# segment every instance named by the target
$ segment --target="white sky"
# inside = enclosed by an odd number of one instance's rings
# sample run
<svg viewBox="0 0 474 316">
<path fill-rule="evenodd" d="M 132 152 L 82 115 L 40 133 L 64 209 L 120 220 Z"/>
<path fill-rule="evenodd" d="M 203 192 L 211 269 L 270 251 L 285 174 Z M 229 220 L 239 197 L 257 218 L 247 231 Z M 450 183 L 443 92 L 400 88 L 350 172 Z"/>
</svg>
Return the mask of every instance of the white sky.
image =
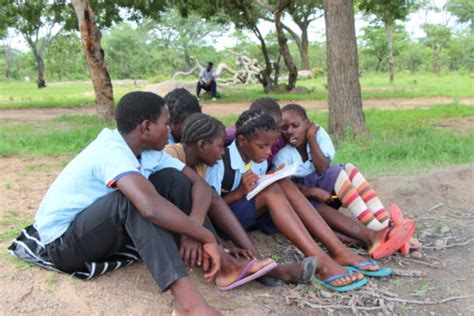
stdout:
<svg viewBox="0 0 474 316">
<path fill-rule="evenodd" d="M 455 18 L 444 12 L 436 12 L 432 10 L 421 10 L 417 12 L 410 14 L 404 24 L 407 31 L 413 39 L 421 38 L 425 35 L 422 29 L 422 25 L 426 23 L 445 24 L 454 27 L 456 26 Z M 325 28 L 324 17 L 322 17 L 310 24 L 309 33 L 308 31 L 310 41 L 318 41 L 320 42 L 325 40 Z M 22 51 L 27 51 L 28 47 L 23 38 L 12 30 L 10 30 L 10 36 L 7 40 L 11 46 Z M 235 40 L 230 36 L 233 28 L 226 34 L 225 34 L 217 41 L 216 48 L 220 50 L 226 47 L 231 47 L 235 45 Z M 356 29 L 357 35 L 361 35 L 361 29 L 369 23 L 363 19 L 361 14 L 357 14 L 356 19 Z M 274 29 L 273 23 L 267 22 L 261 22 L 259 26 L 262 33 L 265 35 Z M 284 22 L 290 27 L 299 33 L 298 27 L 290 21 L 290 19 L 284 18 Z M 440 8 L 445 4 L 447 0 L 432 0 L 432 2 L 436 7 Z M 248 36 L 250 40 L 257 42 L 256 37 L 250 34 Z"/>
</svg>

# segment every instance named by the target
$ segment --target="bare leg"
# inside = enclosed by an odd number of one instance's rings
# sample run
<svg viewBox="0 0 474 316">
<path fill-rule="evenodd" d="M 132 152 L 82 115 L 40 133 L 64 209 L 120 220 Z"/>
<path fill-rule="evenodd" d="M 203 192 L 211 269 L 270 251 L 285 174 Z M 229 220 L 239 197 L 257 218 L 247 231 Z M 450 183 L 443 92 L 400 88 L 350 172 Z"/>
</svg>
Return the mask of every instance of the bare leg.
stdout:
<svg viewBox="0 0 474 316">
<path fill-rule="evenodd" d="M 318 258 L 318 264 L 317 273 L 321 279 L 325 279 L 335 275 L 345 274 L 347 271 L 334 261 L 324 252 L 321 249 L 313 239 L 308 231 L 290 204 L 284 193 L 278 184 L 273 184 L 256 196 L 256 208 L 260 211 L 268 208 L 273 221 L 280 231 L 297 247 L 307 256 L 314 256 Z M 331 282 L 332 285 L 339 286 L 349 284 L 362 277 L 361 275 L 355 275 L 351 277 L 345 277 Z M 314 210 L 313 213 L 317 214 Z"/>
<path fill-rule="evenodd" d="M 206 303 L 201 295 L 191 282 L 188 277 L 184 277 L 179 279 L 170 285 L 170 289 L 172 293 L 175 298 L 175 308 L 173 311 L 172 315 L 176 316 L 187 315 L 191 316 L 192 315 L 222 315 L 218 311 L 213 308 Z"/>
<path fill-rule="evenodd" d="M 377 248 L 381 244 L 383 235 L 383 231 L 377 231 L 369 229 L 360 223 L 354 221 L 343 214 L 337 211 L 329 206 L 325 204 L 321 203 L 316 209 L 317 211 L 327 223 L 330 227 L 336 230 L 346 236 L 359 242 L 367 249 Z"/>
<path fill-rule="evenodd" d="M 342 265 L 355 265 L 366 261 L 367 260 L 359 256 L 345 246 L 337 237 L 321 216 L 291 180 L 289 178 L 278 181 L 284 193 L 295 210 L 299 217 L 313 237 L 321 241 L 328 249 L 331 252 L 333 260 Z M 372 266 L 365 266 L 369 269 L 379 269 L 376 265 Z"/>
<path fill-rule="evenodd" d="M 247 249 L 251 252 L 253 256 L 260 259 L 262 256 L 255 247 L 233 212 L 217 193 L 214 193 L 210 209 L 208 214 L 214 225 L 220 229 L 229 236 L 230 240 L 236 245 L 241 248 Z M 292 282 L 300 276 L 303 268 L 302 264 L 280 264 L 266 275 L 280 279 L 288 283 Z"/>
</svg>

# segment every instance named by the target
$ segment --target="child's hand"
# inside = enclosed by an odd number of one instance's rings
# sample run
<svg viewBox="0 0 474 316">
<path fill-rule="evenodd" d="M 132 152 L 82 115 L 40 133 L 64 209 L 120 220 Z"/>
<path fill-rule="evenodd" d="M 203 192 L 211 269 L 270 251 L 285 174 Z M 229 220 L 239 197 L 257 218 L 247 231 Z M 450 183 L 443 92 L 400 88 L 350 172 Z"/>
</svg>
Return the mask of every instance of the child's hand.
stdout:
<svg viewBox="0 0 474 316">
<path fill-rule="evenodd" d="M 314 138 L 319 130 L 320 126 L 316 124 L 313 122 L 309 122 L 306 132 L 306 137 L 307 139 L 312 138 Z"/>
<path fill-rule="evenodd" d="M 221 259 L 218 247 L 220 246 L 215 242 L 210 243 L 205 243 L 203 246 L 203 252 L 204 250 L 203 257 L 204 258 L 203 265 L 203 269 L 210 272 L 204 274 L 204 278 L 208 283 L 214 280 L 221 267 Z"/>
<path fill-rule="evenodd" d="M 266 175 L 272 175 L 277 172 L 281 170 L 285 167 L 285 163 L 282 164 L 276 168 L 266 173 Z"/>
<path fill-rule="evenodd" d="M 225 248 L 225 251 L 232 256 L 237 259 L 241 259 L 242 258 L 251 260 L 255 258 L 249 250 L 237 247 L 229 243 Z"/>
<path fill-rule="evenodd" d="M 180 254 L 187 269 L 190 270 L 196 265 L 201 266 L 203 259 L 203 255 L 202 246 L 200 242 L 194 239 L 188 237 L 182 234 L 180 242 Z"/>
<path fill-rule="evenodd" d="M 247 170 L 242 176 L 242 180 L 240 184 L 238 189 L 242 194 L 244 196 L 249 192 L 256 186 L 256 182 L 258 181 L 259 177 L 259 176 L 254 173 L 250 170 Z"/>
<path fill-rule="evenodd" d="M 311 197 L 312 197 L 319 202 L 326 203 L 331 201 L 332 200 L 332 196 L 331 193 L 319 188 L 311 188 Z"/>
</svg>

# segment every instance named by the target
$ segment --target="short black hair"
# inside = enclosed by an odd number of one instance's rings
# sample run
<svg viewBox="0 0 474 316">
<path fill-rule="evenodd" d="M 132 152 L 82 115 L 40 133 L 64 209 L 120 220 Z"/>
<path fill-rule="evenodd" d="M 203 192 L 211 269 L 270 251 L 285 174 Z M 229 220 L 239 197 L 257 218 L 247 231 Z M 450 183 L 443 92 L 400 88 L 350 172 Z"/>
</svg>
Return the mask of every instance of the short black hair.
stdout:
<svg viewBox="0 0 474 316">
<path fill-rule="evenodd" d="M 291 110 L 296 112 L 304 119 L 308 119 L 307 113 L 305 109 L 300 105 L 292 103 L 286 105 L 282 108 L 282 112 L 289 111 Z"/>
<path fill-rule="evenodd" d="M 119 101 L 115 110 L 115 117 L 117 124 L 117 128 L 121 133 L 126 134 L 131 132 L 140 124 L 145 120 L 154 121 L 158 119 L 165 104 L 163 98 L 156 94 L 151 92 L 136 91 L 125 94 Z"/>
<path fill-rule="evenodd" d="M 274 120 L 271 115 L 262 111 L 256 110 L 247 110 L 242 113 L 239 117 L 236 123 L 236 137 L 241 135 L 247 138 L 255 136 L 263 133 L 267 131 L 273 131 L 277 132 L 278 130 Z"/>
<path fill-rule="evenodd" d="M 199 113 L 195 113 L 186 118 L 182 126 L 181 143 L 186 144 L 191 144 L 196 142 L 200 140 L 204 140 L 210 142 L 215 138 L 221 134 L 225 134 L 225 127 L 222 122 L 213 117 L 206 114 Z"/>
<path fill-rule="evenodd" d="M 209 60 L 208 65 L 213 66 L 213 62 L 210 61 Z"/>
<path fill-rule="evenodd" d="M 164 98 L 165 103 L 168 107 L 170 115 L 170 123 L 179 123 L 184 121 L 187 116 L 194 113 L 201 113 L 201 107 L 197 98 L 184 88 L 177 88 L 167 94 Z"/>
<path fill-rule="evenodd" d="M 252 110 L 260 110 L 269 114 L 274 115 L 281 117 L 282 116 L 282 112 L 279 105 L 276 101 L 275 99 L 268 97 L 264 97 L 256 100 L 251 104 L 249 109 Z"/>
</svg>

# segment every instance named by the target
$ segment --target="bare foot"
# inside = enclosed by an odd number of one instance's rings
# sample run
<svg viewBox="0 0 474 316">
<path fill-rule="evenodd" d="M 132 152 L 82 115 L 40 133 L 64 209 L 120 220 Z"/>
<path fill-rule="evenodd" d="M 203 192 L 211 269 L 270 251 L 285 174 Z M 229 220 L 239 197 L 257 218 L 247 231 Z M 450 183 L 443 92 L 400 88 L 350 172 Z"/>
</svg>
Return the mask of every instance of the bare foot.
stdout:
<svg viewBox="0 0 474 316">
<path fill-rule="evenodd" d="M 349 272 L 336 262 L 330 258 L 326 261 L 322 261 L 320 257 L 317 268 L 316 275 L 320 280 L 325 280 L 336 275 L 341 275 L 349 273 Z M 334 286 L 342 286 L 350 284 L 355 282 L 364 277 L 360 274 L 354 272 L 352 276 L 347 276 L 339 278 L 328 283 Z"/>
<path fill-rule="evenodd" d="M 207 304 L 205 303 L 201 305 L 199 305 L 193 306 L 189 308 L 185 308 L 182 304 L 175 302 L 175 308 L 172 313 L 172 316 L 194 316 L 192 315 L 199 316 L 204 315 L 217 316 L 221 316 L 222 314 L 218 311 Z"/>
<path fill-rule="evenodd" d="M 368 245 L 367 249 L 369 254 L 371 254 L 383 244 L 384 240 L 385 230 L 387 229 L 383 229 L 381 230 L 376 232 L 373 241 Z"/>
<path fill-rule="evenodd" d="M 231 266 L 225 267 L 221 271 L 217 276 L 215 281 L 217 286 L 224 287 L 229 285 L 235 282 L 238 278 L 241 272 L 250 261 L 251 260 L 235 260 L 236 263 Z M 260 259 L 252 265 L 244 276 L 247 276 L 257 272 L 269 264 L 270 264 L 274 261 L 269 258 L 265 259 Z"/>
<path fill-rule="evenodd" d="M 367 260 L 353 252 L 353 251 L 347 248 L 344 249 L 338 253 L 332 256 L 332 259 L 341 265 L 342 265 L 354 266 L 361 263 L 367 262 Z M 379 267 L 376 263 L 372 265 L 365 265 L 359 268 L 362 270 L 371 271 L 375 271 L 379 269 Z"/>
</svg>

